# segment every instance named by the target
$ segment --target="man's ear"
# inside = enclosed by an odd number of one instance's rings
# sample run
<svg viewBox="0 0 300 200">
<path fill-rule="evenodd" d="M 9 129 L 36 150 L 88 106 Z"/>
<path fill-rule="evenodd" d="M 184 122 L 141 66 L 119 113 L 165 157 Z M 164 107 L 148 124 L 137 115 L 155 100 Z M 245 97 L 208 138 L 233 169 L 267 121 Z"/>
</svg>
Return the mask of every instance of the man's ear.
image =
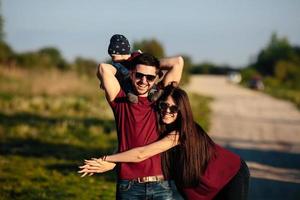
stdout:
<svg viewBox="0 0 300 200">
<path fill-rule="evenodd" d="M 162 78 L 162 77 L 164 74 L 162 70 L 159 70 L 157 74 L 158 74 L 159 79 Z"/>
<path fill-rule="evenodd" d="M 132 70 L 130 70 L 129 73 L 131 79 L 133 80 L 134 76 L 134 71 Z"/>
</svg>

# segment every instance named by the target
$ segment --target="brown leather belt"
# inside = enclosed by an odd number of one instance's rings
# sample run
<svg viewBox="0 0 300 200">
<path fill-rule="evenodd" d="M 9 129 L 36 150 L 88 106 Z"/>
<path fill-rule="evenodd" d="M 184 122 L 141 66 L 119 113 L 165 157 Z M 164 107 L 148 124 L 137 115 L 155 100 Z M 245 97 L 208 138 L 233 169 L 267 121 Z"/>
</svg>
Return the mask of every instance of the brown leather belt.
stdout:
<svg viewBox="0 0 300 200">
<path fill-rule="evenodd" d="M 153 176 L 139 177 L 135 179 L 133 179 L 133 181 L 137 181 L 139 183 L 143 183 L 154 182 L 163 181 L 165 180 L 163 176 L 164 175 L 160 175 L 156 176 Z"/>
</svg>

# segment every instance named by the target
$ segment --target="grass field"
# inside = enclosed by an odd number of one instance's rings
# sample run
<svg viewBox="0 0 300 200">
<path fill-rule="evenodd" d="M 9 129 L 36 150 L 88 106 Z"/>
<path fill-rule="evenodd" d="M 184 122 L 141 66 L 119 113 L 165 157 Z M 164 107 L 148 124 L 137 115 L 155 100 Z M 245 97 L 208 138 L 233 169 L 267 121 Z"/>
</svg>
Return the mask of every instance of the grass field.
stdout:
<svg viewBox="0 0 300 200">
<path fill-rule="evenodd" d="M 55 70 L 39 71 L 22 70 L 18 68 L 8 69 L 0 66 L 0 141 L 1 145 L 0 166 L 0 199 L 110 199 L 114 199 L 115 193 L 115 181 L 116 177 L 114 172 L 82 178 L 77 174 L 78 166 L 82 164 L 83 159 L 100 156 L 111 152 L 116 148 L 117 140 L 115 126 L 112 113 L 105 100 L 103 92 L 99 90 L 98 82 L 95 77 L 80 76 L 73 72 L 63 72 Z M 209 99 L 195 95 L 190 95 L 196 119 L 208 130 L 209 111 L 208 106 Z"/>
<path fill-rule="evenodd" d="M 282 87 L 271 87 L 267 86 L 265 89 L 265 92 L 275 97 L 287 100 L 291 102 L 300 110 L 300 90 L 284 88 Z"/>
</svg>

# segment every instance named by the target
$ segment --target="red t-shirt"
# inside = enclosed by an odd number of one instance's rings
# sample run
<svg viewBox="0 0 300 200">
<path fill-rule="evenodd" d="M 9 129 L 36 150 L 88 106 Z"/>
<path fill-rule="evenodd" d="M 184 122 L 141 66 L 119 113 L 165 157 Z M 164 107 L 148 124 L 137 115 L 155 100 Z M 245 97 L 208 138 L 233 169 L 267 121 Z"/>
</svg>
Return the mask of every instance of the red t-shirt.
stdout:
<svg viewBox="0 0 300 200">
<path fill-rule="evenodd" d="M 116 97 L 110 104 L 112 108 L 115 118 L 117 129 L 119 145 L 119 153 L 136 147 L 144 146 L 151 143 L 155 142 L 158 138 L 158 132 L 157 121 L 153 103 L 150 102 L 147 97 L 139 97 L 138 103 L 130 103 L 127 99 L 126 95 L 122 89 Z M 144 161 L 137 163 L 119 163 L 118 174 L 119 179 L 123 179 L 127 180 L 134 179 L 140 177 L 162 175 L 161 160 L 160 155 L 156 155 Z"/>
<path fill-rule="evenodd" d="M 206 200 L 213 199 L 220 190 L 235 176 L 240 168 L 241 161 L 239 156 L 222 147 L 218 145 L 215 145 L 215 154 L 210 160 L 204 174 L 201 178 L 201 184 L 194 188 L 184 188 L 184 192 L 188 199 L 195 200 L 195 199 L 200 200 Z"/>
</svg>

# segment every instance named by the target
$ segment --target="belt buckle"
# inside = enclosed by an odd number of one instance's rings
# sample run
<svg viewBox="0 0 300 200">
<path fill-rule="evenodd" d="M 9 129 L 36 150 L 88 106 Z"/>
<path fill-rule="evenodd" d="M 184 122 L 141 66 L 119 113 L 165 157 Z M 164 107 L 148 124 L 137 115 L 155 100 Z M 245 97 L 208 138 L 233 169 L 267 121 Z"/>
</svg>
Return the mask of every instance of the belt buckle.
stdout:
<svg viewBox="0 0 300 200">
<path fill-rule="evenodd" d="M 139 178 L 141 177 L 137 178 L 137 182 L 140 183 L 154 182 L 158 180 L 159 179 L 155 176 L 146 176 L 148 177 L 143 177 Z"/>
<path fill-rule="evenodd" d="M 143 178 L 142 176 L 142 178 L 138 177 L 137 180 L 138 183 L 144 183 Z"/>
<path fill-rule="evenodd" d="M 149 181 L 148 177 L 140 177 L 136 180 L 138 180 L 138 183 L 144 183 L 149 182 Z"/>
</svg>

